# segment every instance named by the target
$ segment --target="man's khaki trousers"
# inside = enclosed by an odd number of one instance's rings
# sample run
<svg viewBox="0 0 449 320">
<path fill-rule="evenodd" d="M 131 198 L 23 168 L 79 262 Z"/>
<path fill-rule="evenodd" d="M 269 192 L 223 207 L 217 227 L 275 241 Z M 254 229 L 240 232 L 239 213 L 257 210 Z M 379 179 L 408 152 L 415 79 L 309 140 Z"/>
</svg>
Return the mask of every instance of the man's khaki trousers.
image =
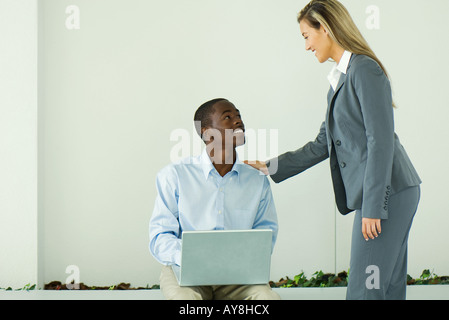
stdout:
<svg viewBox="0 0 449 320">
<path fill-rule="evenodd" d="M 180 287 L 170 266 L 163 266 L 160 277 L 160 288 L 166 299 L 171 300 L 280 300 L 280 296 L 275 292 L 271 288 L 268 284 L 256 285 L 234 285 L 206 286 Z"/>
</svg>

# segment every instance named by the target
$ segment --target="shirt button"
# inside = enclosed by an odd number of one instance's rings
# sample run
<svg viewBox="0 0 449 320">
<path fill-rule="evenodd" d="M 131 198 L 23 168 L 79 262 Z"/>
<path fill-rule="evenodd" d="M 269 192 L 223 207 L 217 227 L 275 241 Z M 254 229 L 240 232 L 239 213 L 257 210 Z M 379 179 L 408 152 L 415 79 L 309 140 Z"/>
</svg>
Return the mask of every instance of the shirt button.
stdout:
<svg viewBox="0 0 449 320">
<path fill-rule="evenodd" d="M 346 163 L 344 162 L 343 162 L 340 164 L 341 168 L 345 168 L 346 167 Z"/>
<path fill-rule="evenodd" d="M 220 192 L 223 192 L 223 188 L 220 188 Z"/>
<path fill-rule="evenodd" d="M 337 140 L 336 143 L 337 146 L 341 146 L 341 141 L 339 140 Z"/>
<path fill-rule="evenodd" d="M 221 214 L 222 212 L 223 211 L 219 210 L 218 213 Z"/>
</svg>

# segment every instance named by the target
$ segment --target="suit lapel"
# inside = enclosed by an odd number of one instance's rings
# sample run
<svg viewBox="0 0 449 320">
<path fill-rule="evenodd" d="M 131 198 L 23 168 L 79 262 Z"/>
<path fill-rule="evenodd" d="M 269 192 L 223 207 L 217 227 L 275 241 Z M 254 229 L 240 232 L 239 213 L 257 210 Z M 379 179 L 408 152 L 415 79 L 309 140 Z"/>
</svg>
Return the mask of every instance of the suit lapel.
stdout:
<svg viewBox="0 0 449 320">
<path fill-rule="evenodd" d="M 328 96 L 328 106 L 326 118 L 326 131 L 328 140 L 328 144 L 331 168 L 333 187 L 335 195 L 335 200 L 339 211 L 343 214 L 346 214 L 354 210 L 352 210 L 347 208 L 346 198 L 346 193 L 340 169 L 338 163 L 335 147 L 333 141 L 332 131 L 332 127 L 333 121 L 331 121 L 333 116 L 333 110 L 335 102 L 336 97 L 339 91 L 345 83 L 353 58 L 357 55 L 353 54 L 352 55 L 347 67 L 346 74 L 342 73 L 340 77 L 339 81 L 334 92 L 331 87 L 329 91 Z"/>
<path fill-rule="evenodd" d="M 334 101 L 339 91 L 344 84 L 345 82 L 353 60 L 356 55 L 357 54 L 352 54 L 352 55 L 348 64 L 347 71 L 346 69 L 346 74 L 342 73 L 340 76 L 340 78 L 336 88 L 334 92 L 330 92 L 328 95 L 328 106 L 326 118 L 328 124 L 329 124 L 330 116 L 332 115 L 332 111 L 334 106 Z"/>
<path fill-rule="evenodd" d="M 331 101 L 332 103 L 336 95 L 342 86 L 345 82 L 346 78 L 346 74 L 341 73 L 340 78 L 336 88 L 332 97 Z"/>
<path fill-rule="evenodd" d="M 328 105 L 326 117 L 327 129 L 328 138 L 332 138 L 330 127 L 329 129 L 331 122 L 331 118 L 334 106 L 334 101 L 336 97 L 338 92 L 345 82 L 346 78 L 346 74 L 342 73 L 336 88 L 334 92 L 332 94 L 332 87 L 328 95 Z"/>
</svg>

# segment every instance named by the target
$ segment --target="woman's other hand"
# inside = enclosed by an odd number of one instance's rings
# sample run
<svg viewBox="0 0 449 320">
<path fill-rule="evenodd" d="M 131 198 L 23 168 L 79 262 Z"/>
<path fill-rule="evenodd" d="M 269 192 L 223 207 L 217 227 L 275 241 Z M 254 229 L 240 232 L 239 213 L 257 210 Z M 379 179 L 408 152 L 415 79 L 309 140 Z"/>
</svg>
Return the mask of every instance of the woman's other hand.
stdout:
<svg viewBox="0 0 449 320">
<path fill-rule="evenodd" d="M 362 218 L 362 233 L 365 240 L 368 241 L 369 239 L 373 239 L 378 236 L 381 232 L 381 219 Z"/>
</svg>

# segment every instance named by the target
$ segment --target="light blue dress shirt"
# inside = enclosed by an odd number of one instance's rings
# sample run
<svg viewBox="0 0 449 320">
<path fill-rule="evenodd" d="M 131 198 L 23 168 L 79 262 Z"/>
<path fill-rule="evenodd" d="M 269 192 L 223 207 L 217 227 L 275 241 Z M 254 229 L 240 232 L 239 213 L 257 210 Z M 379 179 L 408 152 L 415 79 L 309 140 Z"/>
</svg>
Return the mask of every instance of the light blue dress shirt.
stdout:
<svg viewBox="0 0 449 320">
<path fill-rule="evenodd" d="M 243 163 L 237 159 L 231 171 L 223 177 L 217 172 L 205 150 L 200 156 L 186 158 L 176 164 L 171 164 L 162 169 L 158 174 L 156 179 L 157 195 L 149 229 L 150 238 L 149 247 L 151 254 L 163 265 L 180 264 L 181 252 L 181 235 L 183 231 L 206 230 L 233 230 L 256 229 L 269 229 L 273 230 L 272 245 L 273 249 L 277 237 L 278 229 L 277 216 L 270 185 L 266 176 L 250 166 Z"/>
</svg>

